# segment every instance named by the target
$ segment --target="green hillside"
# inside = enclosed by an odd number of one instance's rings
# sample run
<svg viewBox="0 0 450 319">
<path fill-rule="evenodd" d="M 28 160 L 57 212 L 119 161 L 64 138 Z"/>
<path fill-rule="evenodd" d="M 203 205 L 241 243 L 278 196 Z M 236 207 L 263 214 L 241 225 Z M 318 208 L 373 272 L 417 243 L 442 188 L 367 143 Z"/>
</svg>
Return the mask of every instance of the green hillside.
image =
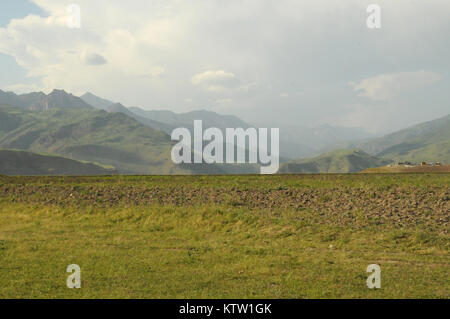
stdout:
<svg viewBox="0 0 450 319">
<path fill-rule="evenodd" d="M 285 174 L 292 173 L 349 173 L 358 172 L 370 167 L 374 167 L 383 166 L 389 164 L 391 161 L 374 157 L 357 148 L 352 150 L 338 150 L 323 154 L 317 157 L 292 161 L 284 164 L 280 168 L 279 173 Z"/>
<path fill-rule="evenodd" d="M 388 158 L 397 161 L 401 161 L 422 162 L 420 161 L 435 162 L 450 163 L 450 115 L 411 127 L 373 140 L 362 145 L 361 148 L 370 154 L 374 154 L 378 157 Z"/>
<path fill-rule="evenodd" d="M 118 174 L 116 170 L 112 168 L 110 169 L 102 167 L 93 163 L 85 163 L 57 156 L 37 154 L 25 151 L 9 150 L 0 150 L 0 174 L 9 175 L 25 175 L 29 176 L 34 175 L 106 175 Z"/>
<path fill-rule="evenodd" d="M 106 99 L 101 98 L 89 92 L 88 92 L 83 95 L 79 97 L 88 104 L 97 109 L 103 110 L 107 110 L 108 107 L 114 104 L 115 103 L 111 101 Z"/>
<path fill-rule="evenodd" d="M 446 141 L 435 143 L 425 143 L 421 144 L 409 143 L 404 143 L 393 146 L 382 152 L 376 155 L 385 158 L 389 158 L 399 162 L 407 161 L 415 163 L 419 163 L 423 161 L 429 162 L 433 162 L 450 163 L 450 138 Z"/>
<path fill-rule="evenodd" d="M 156 130 L 164 132 L 170 135 L 171 133 L 175 128 L 175 127 L 169 125 L 161 122 L 155 121 L 145 117 L 140 116 L 132 112 L 127 108 L 121 104 L 120 103 L 116 103 L 111 105 L 106 109 L 104 109 L 108 112 L 113 113 L 122 113 L 132 118 L 133 118 L 140 123 L 145 125 Z"/>
<path fill-rule="evenodd" d="M 92 109 L 54 109 L 44 112 L 34 112 L 12 107 L 0 106 L 0 147 L 7 149 L 17 149 L 56 154 L 73 159 L 95 162 L 116 167 L 120 173 L 145 174 L 155 174 L 184 173 L 182 169 L 175 167 L 170 158 L 170 153 L 172 142 L 167 134 L 152 129 L 121 113 L 109 113 Z"/>
<path fill-rule="evenodd" d="M 53 109 L 43 112 L 37 112 L 15 107 L 0 105 L 0 148 L 26 150 L 34 152 L 55 154 L 72 159 L 93 162 L 115 167 L 122 174 L 238 174 L 255 173 L 259 171 L 257 165 L 247 164 L 219 164 L 215 165 L 197 164 L 176 165 L 172 162 L 170 154 L 174 143 L 166 133 L 152 128 L 121 112 L 107 112 L 102 110 L 73 108 Z"/>
</svg>

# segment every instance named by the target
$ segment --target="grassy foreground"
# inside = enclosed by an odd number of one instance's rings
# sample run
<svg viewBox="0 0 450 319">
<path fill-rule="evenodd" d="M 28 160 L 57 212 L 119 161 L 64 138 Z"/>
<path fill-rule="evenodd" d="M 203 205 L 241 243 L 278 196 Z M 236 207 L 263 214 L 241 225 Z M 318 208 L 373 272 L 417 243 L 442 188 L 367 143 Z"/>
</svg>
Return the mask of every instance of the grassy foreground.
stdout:
<svg viewBox="0 0 450 319">
<path fill-rule="evenodd" d="M 449 188 L 450 174 L 355 175 L 151 177 L 0 177 L 0 298 L 417 298 L 450 298 L 448 218 L 450 214 Z M 382 268 L 382 288 L 375 290 L 368 289 L 366 267 L 374 262 Z M 80 264 L 82 275 L 82 289 L 68 289 L 66 267 L 70 264 Z"/>
</svg>

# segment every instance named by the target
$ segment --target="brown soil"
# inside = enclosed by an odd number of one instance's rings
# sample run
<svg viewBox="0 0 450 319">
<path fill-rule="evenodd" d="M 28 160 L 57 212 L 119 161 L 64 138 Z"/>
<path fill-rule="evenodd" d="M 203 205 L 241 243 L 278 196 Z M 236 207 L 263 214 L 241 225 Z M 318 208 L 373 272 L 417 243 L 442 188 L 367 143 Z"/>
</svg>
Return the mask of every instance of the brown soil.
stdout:
<svg viewBox="0 0 450 319">
<path fill-rule="evenodd" d="M 149 186 L 132 183 L 121 185 L 102 183 L 74 186 L 56 182 L 49 184 L 19 183 L 17 178 L 14 183 L 0 183 L 0 201 L 13 202 L 23 202 L 50 205 L 60 205 L 99 206 L 112 207 L 118 205 L 172 205 L 177 206 L 220 205 L 248 208 L 257 211 L 268 209 L 272 211 L 287 209 L 313 212 L 317 222 L 327 221 L 342 225 L 359 222 L 378 224 L 390 223 L 400 227 L 413 224 L 432 228 L 447 233 L 449 228 L 450 206 L 450 188 L 439 186 L 419 186 L 415 185 L 382 187 L 374 185 L 364 185 L 360 187 L 341 186 L 337 187 L 297 187 L 280 185 L 274 188 L 260 188 L 251 184 L 247 187 L 216 186 L 212 187 L 186 183 L 165 185 L 156 183 Z"/>
</svg>

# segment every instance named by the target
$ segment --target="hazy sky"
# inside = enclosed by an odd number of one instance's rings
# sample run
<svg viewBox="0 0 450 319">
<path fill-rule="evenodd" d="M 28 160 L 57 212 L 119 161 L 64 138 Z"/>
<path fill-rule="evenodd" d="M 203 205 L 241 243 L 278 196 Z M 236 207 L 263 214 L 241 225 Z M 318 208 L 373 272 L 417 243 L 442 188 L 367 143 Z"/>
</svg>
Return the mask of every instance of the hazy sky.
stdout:
<svg viewBox="0 0 450 319">
<path fill-rule="evenodd" d="M 353 127 L 363 127 L 374 132 L 390 131 L 442 116 L 450 113 L 450 1 L 446 0 L 214 0 L 31 0 L 0 0 L 0 88 L 20 93 L 41 90 L 47 92 L 57 88 L 81 95 L 87 91 L 129 106 L 139 106 L 149 109 L 168 109 L 179 112 L 202 108 L 239 116 L 250 123 L 315 125 L 324 123 Z M 367 8 L 372 2 L 381 5 L 381 29 L 370 29 L 366 27 Z M 77 3 L 81 9 L 81 29 L 67 27 L 67 5 Z"/>
</svg>

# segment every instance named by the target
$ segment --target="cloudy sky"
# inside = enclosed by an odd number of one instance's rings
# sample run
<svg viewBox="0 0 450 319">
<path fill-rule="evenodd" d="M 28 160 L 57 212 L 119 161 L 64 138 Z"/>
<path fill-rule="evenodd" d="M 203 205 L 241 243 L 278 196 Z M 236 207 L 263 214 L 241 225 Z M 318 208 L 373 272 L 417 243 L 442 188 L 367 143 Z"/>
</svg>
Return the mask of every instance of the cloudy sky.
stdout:
<svg viewBox="0 0 450 319">
<path fill-rule="evenodd" d="M 80 95 L 88 91 L 108 99 L 148 109 L 168 109 L 178 112 L 200 109 L 207 109 L 226 114 L 236 114 L 251 123 L 262 123 L 272 126 L 283 124 L 313 126 L 326 123 L 350 127 L 362 127 L 377 133 L 391 131 L 448 114 L 450 109 L 450 1 L 445 0 L 151 0 L 0 0 L 0 89 L 20 93 L 34 91 L 50 92 L 54 87 Z M 381 29 L 369 29 L 366 24 L 368 6 L 372 2 L 381 6 Z M 67 22 L 71 21 L 67 7 L 75 3 L 81 8 L 81 28 L 69 28 Z"/>
</svg>

